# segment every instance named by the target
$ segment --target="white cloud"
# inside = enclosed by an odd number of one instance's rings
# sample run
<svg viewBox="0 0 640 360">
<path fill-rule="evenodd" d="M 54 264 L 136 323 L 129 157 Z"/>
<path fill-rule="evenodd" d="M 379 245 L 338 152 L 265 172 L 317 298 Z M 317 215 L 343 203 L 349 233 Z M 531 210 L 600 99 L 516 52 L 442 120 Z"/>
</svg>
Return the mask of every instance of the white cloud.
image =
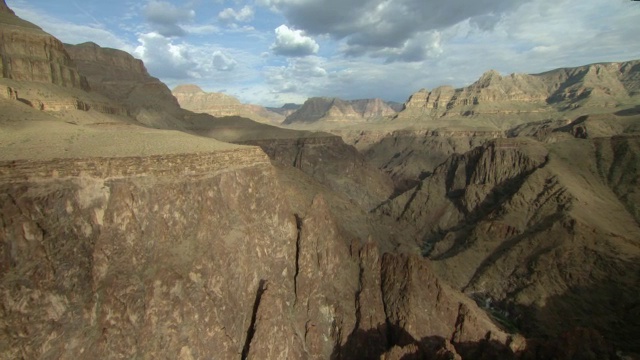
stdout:
<svg viewBox="0 0 640 360">
<path fill-rule="evenodd" d="M 317 53 L 319 49 L 319 45 L 312 38 L 305 35 L 303 31 L 291 29 L 285 25 L 282 25 L 275 29 L 276 39 L 275 43 L 270 48 L 275 54 L 279 55 L 297 57 L 305 56 Z"/>
<path fill-rule="evenodd" d="M 220 33 L 220 29 L 217 26 L 208 24 L 205 24 L 201 25 L 183 25 L 182 27 L 188 34 L 203 35 L 216 34 Z"/>
<path fill-rule="evenodd" d="M 231 8 L 227 8 L 223 10 L 218 14 L 218 18 L 223 21 L 228 22 L 246 22 L 252 20 L 254 16 L 254 11 L 251 6 L 245 5 L 244 7 L 237 11 Z"/>
<path fill-rule="evenodd" d="M 183 36 L 187 34 L 180 24 L 191 21 L 195 17 L 195 13 L 193 10 L 181 9 L 166 1 L 150 0 L 143 9 L 146 20 L 150 23 L 154 31 L 164 36 L 170 37 L 175 36 Z"/>
<path fill-rule="evenodd" d="M 217 49 L 212 55 L 212 63 L 214 68 L 220 71 L 228 71 L 232 70 L 236 67 L 237 63 L 236 61 L 227 55 Z"/>
<path fill-rule="evenodd" d="M 194 77 L 193 69 L 197 68 L 197 63 L 191 59 L 188 49 L 184 44 L 175 44 L 168 38 L 158 33 L 153 32 L 140 35 L 138 40 L 140 44 L 133 53 L 138 57 L 142 59 L 150 73 L 154 76 L 173 79 L 188 78 Z"/>
<path fill-rule="evenodd" d="M 289 23 L 311 35 L 326 34 L 334 39 L 344 41 L 346 45 L 345 53 L 363 55 L 369 54 L 379 58 L 383 54 L 388 54 L 389 61 L 419 61 L 424 59 L 430 50 L 429 44 L 422 41 L 421 35 L 441 30 L 468 19 L 474 19 L 486 29 L 491 29 L 504 13 L 508 13 L 522 5 L 526 1 L 500 0 L 480 0 L 476 1 L 460 0 L 441 1 L 437 0 L 327 0 L 323 1 L 309 0 L 262 0 L 262 4 L 274 9 L 284 15 Z"/>
</svg>

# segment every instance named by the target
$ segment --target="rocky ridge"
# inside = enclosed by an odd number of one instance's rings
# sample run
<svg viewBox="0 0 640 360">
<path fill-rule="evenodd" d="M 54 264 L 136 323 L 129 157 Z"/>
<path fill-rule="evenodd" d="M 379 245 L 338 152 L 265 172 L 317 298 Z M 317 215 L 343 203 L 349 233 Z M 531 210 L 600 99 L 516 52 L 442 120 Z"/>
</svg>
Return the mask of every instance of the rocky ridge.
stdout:
<svg viewBox="0 0 640 360">
<path fill-rule="evenodd" d="M 302 107 L 287 117 L 282 124 L 289 125 L 296 123 L 335 122 L 347 122 L 347 123 L 377 120 L 397 114 L 397 110 L 382 100 L 380 99 L 367 99 L 347 101 L 336 98 L 321 98 L 317 97 L 308 99 L 302 106 Z"/>
<path fill-rule="evenodd" d="M 212 93 L 204 91 L 196 85 L 179 85 L 172 90 L 172 94 L 176 97 L 182 108 L 198 113 L 206 113 L 216 117 L 233 116 L 237 116 L 246 117 L 259 122 L 274 124 L 279 124 L 284 120 L 284 116 L 258 105 L 246 104 L 241 103 L 236 97 L 222 93 Z"/>
<path fill-rule="evenodd" d="M 94 91 L 124 106 L 128 115 L 140 123 L 155 128 L 183 129 L 183 111 L 165 84 L 149 74 L 141 60 L 137 59 L 123 51 L 101 47 L 94 43 L 90 42 L 77 45 L 64 44 L 66 49 L 82 74 L 86 76 L 89 83 Z"/>
<path fill-rule="evenodd" d="M 593 112 L 606 111 L 619 106 L 628 106 L 637 101 L 639 83 L 638 78 L 639 61 L 628 62 L 595 64 L 572 68 L 558 69 L 543 73 L 530 75 L 522 74 L 514 74 L 502 76 L 494 70 L 484 73 L 479 80 L 467 87 L 456 89 L 449 86 L 439 87 L 431 91 L 423 89 L 412 95 L 405 104 L 405 110 L 398 114 L 397 119 L 436 119 L 440 118 L 518 116 L 522 122 L 561 117 L 563 112 L 579 109 Z"/>
<path fill-rule="evenodd" d="M 461 155 L 452 156 L 415 187 L 377 210 L 397 220 L 418 226 L 416 237 L 423 240 L 423 254 L 432 260 L 437 274 L 531 336 L 556 336 L 576 326 L 594 328 L 619 347 L 638 352 L 640 344 L 628 334 L 636 333 L 640 325 L 637 321 L 626 321 L 625 308 L 634 308 L 633 294 L 637 292 L 638 271 L 637 260 L 640 256 L 640 230 L 637 213 L 631 199 L 636 196 L 633 184 L 638 184 L 637 168 L 629 162 L 637 150 L 638 137 L 629 135 L 609 139 L 588 140 L 572 139 L 548 145 L 529 139 L 497 139 Z M 615 305 L 603 308 L 611 296 L 616 296 Z M 573 165 L 577 157 L 583 159 L 579 165 Z M 591 271 L 583 271 L 586 263 Z"/>
<path fill-rule="evenodd" d="M 0 259 L 0 345 L 1 358 L 130 358 L 134 357 L 209 358 L 460 358 L 615 358 L 609 343 L 633 350 L 634 322 L 620 322 L 620 314 L 635 314 L 635 243 L 626 237 L 636 234 L 632 211 L 637 203 L 637 145 L 628 123 L 615 140 L 599 139 L 541 145 L 535 141 L 503 140 L 448 158 L 414 189 L 378 209 L 391 217 L 380 217 L 346 194 L 355 181 L 363 195 L 372 190 L 357 175 L 378 176 L 359 154 L 335 137 L 275 128 L 235 116 L 221 119 L 176 108 L 176 102 L 167 102 L 167 113 L 154 113 L 147 97 L 165 97 L 169 89 L 134 67 L 126 71 L 141 75 L 143 87 L 98 71 L 91 77 L 110 86 L 97 89 L 112 101 L 133 88 L 131 101 L 121 105 L 136 118 L 76 109 L 42 111 L 16 98 L 0 99 L 0 158 Z M 496 234 L 534 233 L 549 228 L 534 240 L 545 245 L 526 260 L 527 248 L 508 253 L 505 261 L 494 262 L 516 239 L 506 238 L 504 247 L 491 242 Z M 419 255 L 415 240 L 430 246 L 422 249 L 427 254 L 463 255 L 461 264 L 479 263 L 476 257 L 498 247 L 474 272 L 442 258 L 425 259 Z M 595 119 L 584 119 L 554 130 L 568 138 L 605 128 Z M 90 54 L 107 54 L 94 46 L 81 50 L 90 70 L 115 60 Z M 520 314 L 527 334 L 560 335 L 557 339 L 524 339 L 513 332 L 514 314 Z M 47 84 L 60 98 L 88 94 L 85 90 Z M 515 266 L 525 275 L 509 277 L 503 271 L 514 264 L 533 264 L 534 272 Z M 565 169 L 571 160 L 592 152 L 595 143 L 595 160 Z M 456 289 L 467 277 L 472 279 L 466 289 L 492 316 Z M 441 234 L 424 239 L 435 222 L 447 233 L 444 242 L 436 241 Z M 485 214 L 507 218 L 474 230 L 475 220 L 489 221 Z M 568 327 L 594 324 L 584 313 L 594 314 L 605 339 L 594 329 Z M 7 80 L 37 92 L 40 83 Z M 211 138 L 243 143 L 258 142 L 261 148 L 222 143 Z M 542 125 L 524 129 L 544 138 L 547 130 Z M 575 263 L 586 258 L 593 272 L 587 275 Z M 557 283 L 575 286 L 564 292 L 552 286 Z M 182 131 L 159 130 L 140 126 L 145 120 L 148 125 Z M 423 186 L 432 188 L 431 198 L 418 190 Z M 457 240 L 468 238 L 472 251 L 465 253 L 466 244 Z M 450 217 L 437 212 L 448 207 L 452 202 Z M 420 203 L 436 204 L 436 213 L 431 207 L 420 209 Z M 350 173 L 341 182 L 336 173 Z M 488 245 L 481 242 L 487 228 Z M 443 283 L 438 273 L 456 286 Z M 558 323 L 568 313 L 571 321 Z M 545 243 L 554 238 L 561 246 Z M 424 223 L 421 213 L 430 214 Z"/>
<path fill-rule="evenodd" d="M 285 117 L 285 118 L 290 115 L 301 107 L 303 105 L 291 103 L 288 103 L 283 105 L 283 106 L 279 108 L 273 107 L 267 107 L 267 110 L 277 113 Z"/>
</svg>

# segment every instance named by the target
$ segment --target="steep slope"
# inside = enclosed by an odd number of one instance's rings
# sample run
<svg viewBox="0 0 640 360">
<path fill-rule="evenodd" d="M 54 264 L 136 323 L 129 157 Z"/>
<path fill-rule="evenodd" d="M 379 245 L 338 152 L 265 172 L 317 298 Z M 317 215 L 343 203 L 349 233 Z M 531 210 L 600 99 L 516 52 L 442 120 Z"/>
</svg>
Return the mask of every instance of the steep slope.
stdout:
<svg viewBox="0 0 640 360">
<path fill-rule="evenodd" d="M 450 155 L 464 153 L 492 139 L 505 137 L 504 131 L 472 130 L 438 129 L 436 130 L 400 130 L 392 131 L 364 150 L 363 155 L 369 163 L 389 174 L 394 182 L 395 190 L 398 194 L 407 190 L 432 173 L 436 167 L 446 160 Z"/>
<path fill-rule="evenodd" d="M 65 44 L 65 48 L 78 66 L 79 71 L 86 77 L 93 90 L 125 106 L 128 114 L 140 123 L 150 127 L 170 129 L 183 129 L 182 119 L 184 115 L 178 103 L 171 93 L 167 86 L 149 74 L 141 60 L 135 58 L 126 52 L 114 49 L 103 48 L 94 43 L 89 42 L 77 45 Z"/>
<path fill-rule="evenodd" d="M 70 53 L 78 63 L 82 74 L 86 73 L 90 83 L 95 90 L 117 101 L 122 101 L 126 104 L 128 111 L 138 122 L 148 126 L 180 130 L 226 142 L 261 146 L 273 159 L 289 166 L 297 166 L 326 185 L 339 188 L 350 198 L 368 209 L 387 199 L 392 192 L 392 184 L 386 175 L 367 164 L 355 150 L 334 136 L 279 128 L 240 117 L 214 117 L 208 114 L 198 114 L 182 109 L 165 84 L 149 75 L 141 61 L 122 51 L 102 48 L 92 43 L 77 45 L 67 45 Z M 196 91 L 200 95 L 199 90 L 190 85 L 180 92 Z M 303 148 L 305 153 L 303 167 L 301 163 Z M 210 96 L 206 93 L 202 93 L 205 99 Z"/>
<path fill-rule="evenodd" d="M 629 106 L 637 103 L 639 82 L 638 77 L 640 60 L 626 62 L 594 64 L 573 68 L 558 69 L 543 73 L 530 75 L 512 74 L 504 77 L 492 69 L 481 76 L 479 80 L 467 87 L 457 89 L 447 86 L 440 87 L 430 91 L 423 89 L 412 95 L 405 104 L 405 109 L 396 118 L 407 120 L 450 118 L 489 118 L 502 119 L 517 116 L 521 122 L 563 117 L 564 112 L 569 112 L 570 116 L 575 116 L 578 112 L 585 113 L 610 112 L 612 108 Z"/>
<path fill-rule="evenodd" d="M 397 111 L 380 99 L 368 99 L 347 101 L 336 98 L 317 98 L 309 98 L 302 106 L 302 107 L 287 117 L 283 123 L 285 125 L 290 125 L 296 123 L 300 123 L 304 124 L 320 122 L 337 122 L 342 123 L 363 122 L 381 119 L 390 116 L 395 115 Z"/>
<path fill-rule="evenodd" d="M 282 114 L 275 113 L 259 105 L 243 104 L 235 97 L 222 93 L 209 93 L 204 91 L 196 85 L 179 85 L 172 90 L 172 94 L 176 97 L 182 108 L 198 113 L 206 113 L 216 117 L 233 116 L 247 117 L 253 120 L 265 123 L 278 124 L 282 122 L 285 118 Z"/>
<path fill-rule="evenodd" d="M 21 81 L 29 81 L 54 84 L 67 87 L 88 89 L 87 82 L 79 74 L 61 42 L 35 25 L 19 18 L 8 8 L 4 0 L 0 5 L 0 70 L 3 78 Z"/>
<path fill-rule="evenodd" d="M 279 108 L 271 107 L 267 107 L 267 110 L 277 113 L 285 117 L 285 118 L 293 113 L 301 107 L 303 105 L 291 103 L 288 103 L 283 105 L 283 106 Z"/>
<path fill-rule="evenodd" d="M 640 328 L 640 323 L 627 317 L 627 310 L 637 308 L 635 296 L 639 289 L 640 228 L 633 204 L 639 176 L 634 166 L 638 137 L 626 136 L 611 142 L 572 139 L 545 146 L 530 139 L 505 139 L 492 141 L 465 154 L 452 156 L 414 189 L 398 197 L 378 210 L 398 220 L 419 226 L 416 236 L 424 240 L 423 253 L 432 259 L 437 273 L 456 287 L 473 296 L 531 335 L 555 336 L 575 326 L 593 327 L 621 348 L 638 351 L 640 345 L 634 335 Z M 616 174 L 610 181 L 603 174 Z"/>
</svg>

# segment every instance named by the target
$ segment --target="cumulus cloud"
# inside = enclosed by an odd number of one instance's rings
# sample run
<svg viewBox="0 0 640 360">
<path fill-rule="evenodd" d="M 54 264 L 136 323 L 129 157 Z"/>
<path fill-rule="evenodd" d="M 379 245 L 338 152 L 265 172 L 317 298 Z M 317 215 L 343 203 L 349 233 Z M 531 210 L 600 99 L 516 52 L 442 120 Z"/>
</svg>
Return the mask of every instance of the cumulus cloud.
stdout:
<svg viewBox="0 0 640 360">
<path fill-rule="evenodd" d="M 176 79 L 193 77 L 192 69 L 196 68 L 197 64 L 190 56 L 187 47 L 181 44 L 175 44 L 168 38 L 158 33 L 152 32 L 153 33 L 142 34 L 138 40 L 140 44 L 135 50 L 134 54 L 143 60 L 150 73 L 155 76 Z"/>
<path fill-rule="evenodd" d="M 181 9 L 170 3 L 165 1 L 152 0 L 147 3 L 143 9 L 143 11 L 145 18 L 150 24 L 155 32 L 167 37 L 182 36 L 186 35 L 186 32 L 181 25 L 182 24 L 191 21 L 195 16 L 195 12 L 192 10 Z"/>
<path fill-rule="evenodd" d="M 275 54 L 279 55 L 295 57 L 300 57 L 315 54 L 319 49 L 319 45 L 310 37 L 306 36 L 303 31 L 291 29 L 287 25 L 282 25 L 275 29 L 276 39 L 275 43 L 270 48 Z"/>
<path fill-rule="evenodd" d="M 409 60 L 414 61 L 422 57 L 422 53 L 429 52 L 428 43 L 423 50 L 417 48 L 420 41 L 420 35 L 448 27 L 468 19 L 475 19 L 489 30 L 500 18 L 499 14 L 516 9 L 524 1 L 500 0 L 481 0 L 470 2 L 466 0 L 453 0 L 447 1 L 427 0 L 328 0 L 320 2 L 313 0 L 263 0 L 262 3 L 282 13 L 292 25 L 313 35 L 327 34 L 338 40 L 345 39 L 347 47 L 346 52 L 352 54 L 378 54 L 388 52 L 393 61 Z M 410 48 L 406 47 L 408 42 L 412 42 Z"/>
<path fill-rule="evenodd" d="M 232 58 L 217 49 L 212 55 L 212 64 L 215 69 L 221 71 L 229 71 L 234 69 L 237 64 L 237 62 Z"/>
<path fill-rule="evenodd" d="M 246 22 L 252 20 L 254 16 L 254 9 L 250 6 L 245 6 L 237 11 L 231 8 L 227 8 L 223 10 L 218 14 L 218 18 L 223 21 L 228 22 Z"/>
</svg>

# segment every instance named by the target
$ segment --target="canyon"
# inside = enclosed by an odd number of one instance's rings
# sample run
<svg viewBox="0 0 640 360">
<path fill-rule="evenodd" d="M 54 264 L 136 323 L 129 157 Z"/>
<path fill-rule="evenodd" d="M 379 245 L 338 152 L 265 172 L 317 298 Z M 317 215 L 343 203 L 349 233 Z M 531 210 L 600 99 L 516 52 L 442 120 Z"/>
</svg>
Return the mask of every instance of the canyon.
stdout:
<svg viewBox="0 0 640 360">
<path fill-rule="evenodd" d="M 16 15 L 0 1 L 1 74 L 0 94 L 0 357 L 10 359 L 128 358 L 225 359 L 633 359 L 640 355 L 640 277 L 640 114 L 637 110 L 640 73 L 638 62 L 598 64 L 535 75 L 501 75 L 491 70 L 466 89 L 441 88 L 416 92 L 402 107 L 379 100 L 348 101 L 332 98 L 312 98 L 299 108 L 284 106 L 282 114 L 265 116 L 226 96 L 205 92 L 193 85 L 170 89 L 146 70 L 144 63 L 129 54 L 90 43 L 67 45 Z"/>
</svg>

